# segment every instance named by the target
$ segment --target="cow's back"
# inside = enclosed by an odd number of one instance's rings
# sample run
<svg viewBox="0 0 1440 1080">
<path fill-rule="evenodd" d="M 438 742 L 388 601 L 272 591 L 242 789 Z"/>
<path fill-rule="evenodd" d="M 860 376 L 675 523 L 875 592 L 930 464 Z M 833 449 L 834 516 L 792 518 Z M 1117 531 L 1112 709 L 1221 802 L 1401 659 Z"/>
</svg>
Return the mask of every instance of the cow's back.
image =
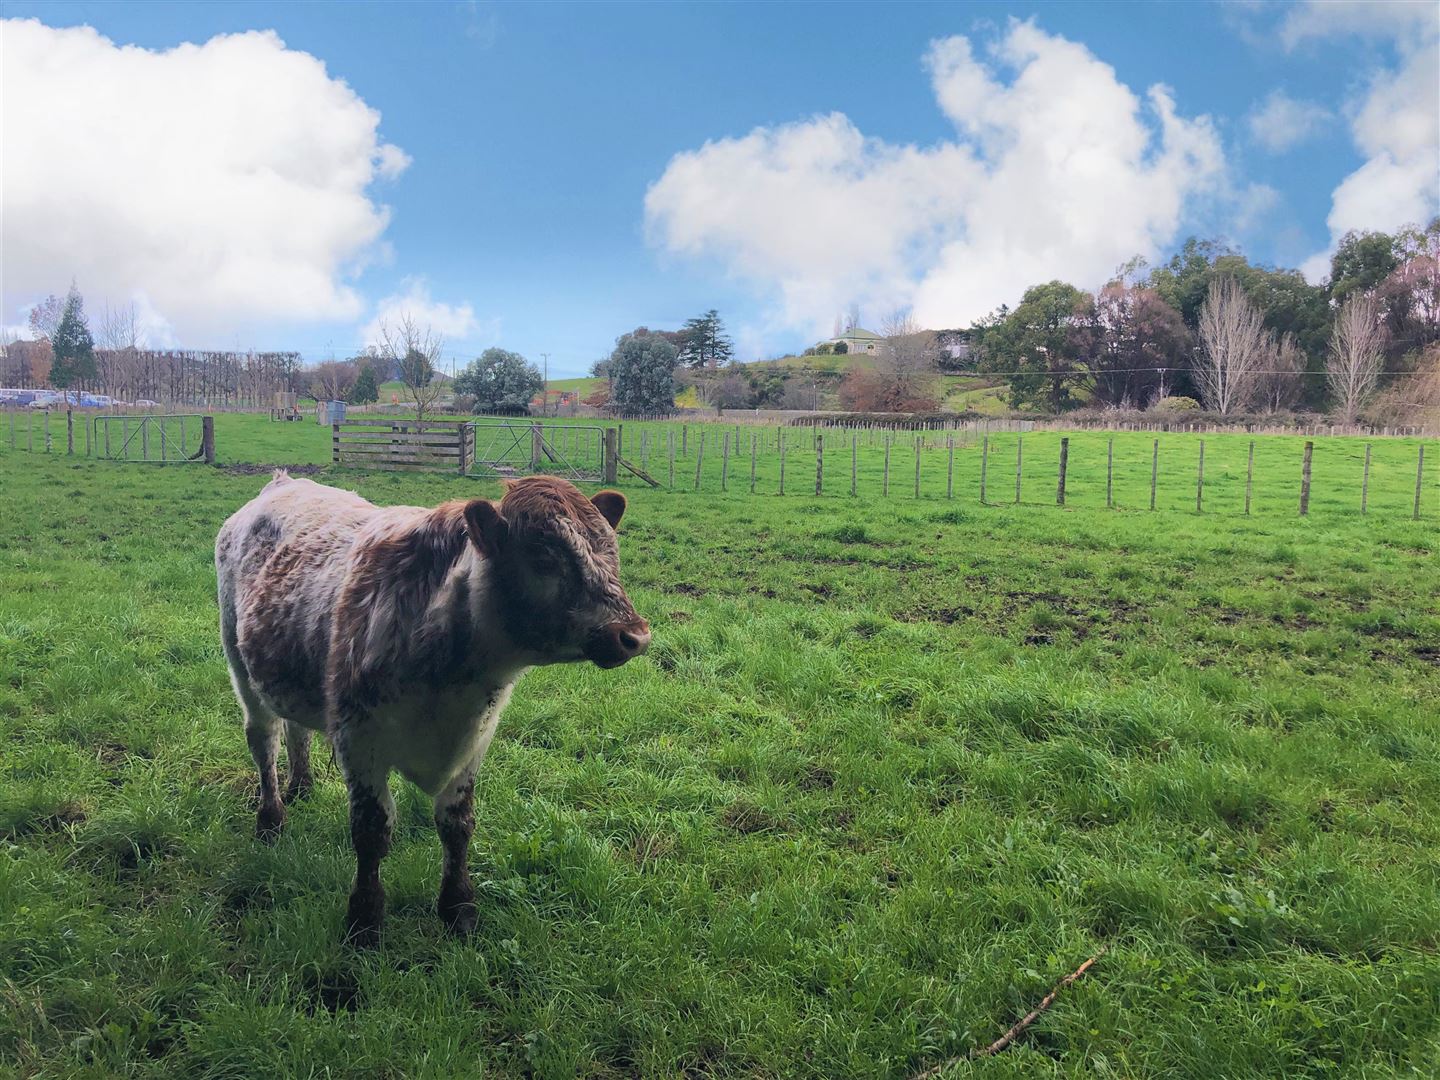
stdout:
<svg viewBox="0 0 1440 1080">
<path fill-rule="evenodd" d="M 357 536 L 383 511 L 353 493 L 281 474 L 228 520 L 217 535 L 216 556 L 222 631 L 229 652 L 238 657 L 249 681 L 279 715 L 311 727 L 323 726 L 325 672 L 333 614 Z"/>
</svg>

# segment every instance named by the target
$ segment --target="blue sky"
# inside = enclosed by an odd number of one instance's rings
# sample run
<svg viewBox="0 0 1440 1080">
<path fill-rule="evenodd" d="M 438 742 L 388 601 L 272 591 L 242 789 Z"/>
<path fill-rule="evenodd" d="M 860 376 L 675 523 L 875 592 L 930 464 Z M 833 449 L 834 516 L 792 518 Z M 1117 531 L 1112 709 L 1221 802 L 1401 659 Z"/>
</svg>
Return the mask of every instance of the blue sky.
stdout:
<svg viewBox="0 0 1440 1080">
<path fill-rule="evenodd" d="M 637 323 L 669 328 L 710 306 L 722 310 L 747 359 L 804 346 L 852 301 L 873 324 L 889 309 L 913 302 L 934 321 L 969 314 L 1019 288 L 978 269 L 960 275 L 953 264 L 1011 267 L 1014 283 L 1060 275 L 1092 288 L 1104 278 L 1084 253 L 1085 231 L 1052 246 L 1042 234 L 981 243 L 946 194 L 984 184 L 961 164 L 891 168 L 896 153 L 955 143 L 958 119 L 941 109 L 926 58 L 935 42 L 963 34 L 979 57 L 1007 43 L 1040 58 L 1031 72 L 1041 94 L 1069 94 L 1060 45 L 1082 47 L 1094 63 L 1077 86 L 1113 106 L 1103 69 L 1142 103 L 1134 121 L 1157 140 L 1126 166 L 1141 169 L 1162 153 L 1157 115 L 1144 100 L 1153 84 L 1168 86 L 1175 112 L 1206 144 L 1139 188 L 1155 201 L 1137 224 L 1106 193 L 1129 190 L 1105 180 L 1089 198 L 1104 228 L 1163 254 L 1191 233 L 1229 237 L 1258 260 L 1298 267 L 1330 246 L 1337 187 L 1373 158 L 1412 154 L 1423 177 L 1432 151 L 1357 122 L 1381 79 L 1423 125 L 1434 111 L 1434 31 L 1422 5 L 1390 5 L 1382 18 L 1243 4 L 667 4 L 30 4 L 6 0 L 5 15 L 59 29 L 87 25 L 114 44 L 158 52 L 250 30 L 274 30 L 288 53 L 308 53 L 380 118 L 375 140 L 401 148 L 409 163 L 346 189 L 334 155 L 324 164 L 351 216 L 356 196 L 389 209 L 388 221 L 361 226 L 351 247 L 332 230 L 317 241 L 267 240 L 265 257 L 314 261 L 317 315 L 238 283 L 190 309 L 185 298 L 143 279 L 145 265 L 73 243 L 70 249 L 17 233 L 66 216 L 63 206 L 25 203 L 24 192 L 56 190 L 50 176 L 7 185 L 5 274 L 3 323 L 21 323 L 24 305 L 76 278 L 91 304 L 136 293 L 175 345 L 298 348 L 313 356 L 352 352 L 383 307 L 446 305 L 451 353 L 463 361 L 491 343 L 550 358 L 551 374 L 579 373 Z M 171 77 L 175 88 L 105 122 L 104 139 L 143 108 L 145 159 L 115 178 L 100 163 L 90 184 L 146 188 L 145 169 L 183 170 L 199 154 L 235 160 L 267 163 L 266 130 L 235 124 L 231 146 L 222 123 L 202 140 L 178 137 L 203 119 L 156 120 L 154 113 L 246 99 L 251 81 L 213 86 L 200 62 Z M 97 123 L 77 71 L 6 75 L 6 129 L 32 93 L 54 103 L 53 123 Z M 189 283 L 226 277 L 226 247 L 270 226 L 252 217 L 240 239 L 206 222 L 163 240 L 179 251 L 165 266 L 204 256 Z M 848 146 L 824 178 L 836 184 L 824 218 L 806 226 L 806 171 L 780 173 L 819 134 Z M 295 110 L 322 140 L 331 129 L 323 80 L 297 75 Z M 996 96 L 981 155 L 990 159 L 1025 138 L 1005 129 L 1019 98 Z M 1344 222 L 1389 229 L 1394 198 L 1360 192 L 1343 211 Z M 674 157 L 767 128 L 765 145 L 732 143 L 695 159 L 693 175 L 667 174 Z M 94 51 L 98 83 L 112 59 L 121 96 L 145 55 Z M 872 236 L 837 248 L 821 237 L 888 229 L 908 237 L 882 258 Z M 973 189 L 1018 222 L 1032 206 L 990 186 Z M 15 133 L 6 143 L 6 163 L 53 158 Z M 1025 63 L 982 59 L 1002 89 L 1025 75 Z M 1405 202 L 1435 210 L 1434 168 Z M 240 186 L 203 212 L 221 218 L 254 190 Z M 290 235 L 327 212 L 307 194 Z M 1283 96 L 1262 135 L 1250 118 L 1275 93 Z M 133 248 L 157 233 L 140 220 L 118 247 Z M 1033 20 L 1038 45 L 1014 39 L 1012 19 Z M 849 127 L 811 130 L 803 124 L 838 112 Z M 912 206 L 911 190 L 929 183 L 936 193 L 923 209 Z M 66 177 L 67 207 L 91 194 Z M 92 236 L 118 211 L 102 200 Z M 1052 199 L 1041 175 L 1032 204 Z M 864 272 L 821 265 L 872 261 Z M 57 99 L 43 80 L 66 79 Z M 1042 173 L 1015 159 L 1017 176 Z M 647 190 L 668 179 L 648 209 Z"/>
</svg>

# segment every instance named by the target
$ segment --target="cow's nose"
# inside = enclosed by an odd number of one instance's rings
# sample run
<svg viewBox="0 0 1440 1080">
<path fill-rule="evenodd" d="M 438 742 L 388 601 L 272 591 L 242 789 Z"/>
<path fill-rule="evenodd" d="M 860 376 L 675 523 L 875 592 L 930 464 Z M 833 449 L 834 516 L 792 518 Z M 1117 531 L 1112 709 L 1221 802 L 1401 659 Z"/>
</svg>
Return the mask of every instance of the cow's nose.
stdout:
<svg viewBox="0 0 1440 1080">
<path fill-rule="evenodd" d="M 648 625 L 644 620 L 632 623 L 612 623 L 609 628 L 618 655 L 623 658 L 621 662 L 631 659 L 644 653 L 650 643 L 651 635 Z"/>
</svg>

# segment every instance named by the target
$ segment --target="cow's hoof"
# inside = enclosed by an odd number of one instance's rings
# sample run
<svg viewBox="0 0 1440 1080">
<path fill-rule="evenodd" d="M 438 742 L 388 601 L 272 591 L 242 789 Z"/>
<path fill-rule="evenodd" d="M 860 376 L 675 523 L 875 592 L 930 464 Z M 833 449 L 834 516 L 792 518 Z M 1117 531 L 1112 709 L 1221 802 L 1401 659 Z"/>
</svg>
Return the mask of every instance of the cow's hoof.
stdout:
<svg viewBox="0 0 1440 1080">
<path fill-rule="evenodd" d="M 447 901 L 443 896 L 437 906 L 438 914 L 449 932 L 459 937 L 468 937 L 474 932 L 477 921 L 477 909 L 473 899 Z"/>
<path fill-rule="evenodd" d="M 255 835 L 257 839 L 267 844 L 275 842 L 282 832 L 286 817 L 283 805 L 278 803 L 271 806 L 262 806 L 257 814 L 255 829 Z"/>
<path fill-rule="evenodd" d="M 313 779 L 308 776 L 298 780 L 292 779 L 287 786 L 284 797 L 284 803 L 288 805 L 304 799 L 310 795 L 313 788 Z"/>
<path fill-rule="evenodd" d="M 378 944 L 384 915 L 384 893 L 352 893 L 348 904 L 345 939 L 346 943 L 358 948 L 372 948 Z"/>
</svg>

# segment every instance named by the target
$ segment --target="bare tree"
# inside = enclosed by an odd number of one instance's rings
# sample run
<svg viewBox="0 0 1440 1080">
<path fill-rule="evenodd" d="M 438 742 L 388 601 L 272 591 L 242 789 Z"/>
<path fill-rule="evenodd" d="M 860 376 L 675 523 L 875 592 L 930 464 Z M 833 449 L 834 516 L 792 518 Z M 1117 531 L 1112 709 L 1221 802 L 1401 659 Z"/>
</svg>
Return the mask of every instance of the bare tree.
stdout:
<svg viewBox="0 0 1440 1080">
<path fill-rule="evenodd" d="M 317 400 L 348 400 L 359 376 L 359 366 L 354 360 L 335 360 L 331 359 L 320 364 L 311 372 L 311 390 Z"/>
<path fill-rule="evenodd" d="M 417 420 L 423 421 L 426 413 L 433 408 L 444 390 L 444 385 L 436 379 L 437 365 L 443 349 L 443 337 L 433 332 L 428 326 L 422 329 L 408 312 L 401 315 L 397 324 L 382 322 L 380 327 L 381 339 L 379 347 L 382 355 L 395 365 L 398 378 L 405 386 L 415 404 Z"/>
<path fill-rule="evenodd" d="M 1224 276 L 1212 282 L 1199 319 L 1200 351 L 1196 358 L 1194 378 L 1207 407 L 1226 415 L 1249 404 L 1255 392 L 1258 378 L 1270 356 L 1272 337 L 1264 328 L 1260 312 L 1246 297 L 1235 279 Z"/>
<path fill-rule="evenodd" d="M 113 394 L 134 383 L 139 362 L 139 353 L 145 347 L 134 303 L 112 309 L 107 303 L 100 321 L 96 355 L 98 384 L 108 393 Z"/>
<path fill-rule="evenodd" d="M 1337 312 L 1326 363 L 1327 384 L 1345 422 L 1353 423 L 1360 409 L 1374 392 L 1384 365 L 1385 334 L 1380 322 L 1380 303 L 1372 296 L 1357 293 L 1348 298 Z"/>
<path fill-rule="evenodd" d="M 1301 377 L 1305 369 L 1304 356 L 1293 334 L 1287 333 L 1277 340 L 1270 334 L 1268 358 L 1257 380 L 1257 399 L 1264 408 L 1272 412 L 1291 409 L 1299 402 L 1303 388 Z"/>
</svg>

